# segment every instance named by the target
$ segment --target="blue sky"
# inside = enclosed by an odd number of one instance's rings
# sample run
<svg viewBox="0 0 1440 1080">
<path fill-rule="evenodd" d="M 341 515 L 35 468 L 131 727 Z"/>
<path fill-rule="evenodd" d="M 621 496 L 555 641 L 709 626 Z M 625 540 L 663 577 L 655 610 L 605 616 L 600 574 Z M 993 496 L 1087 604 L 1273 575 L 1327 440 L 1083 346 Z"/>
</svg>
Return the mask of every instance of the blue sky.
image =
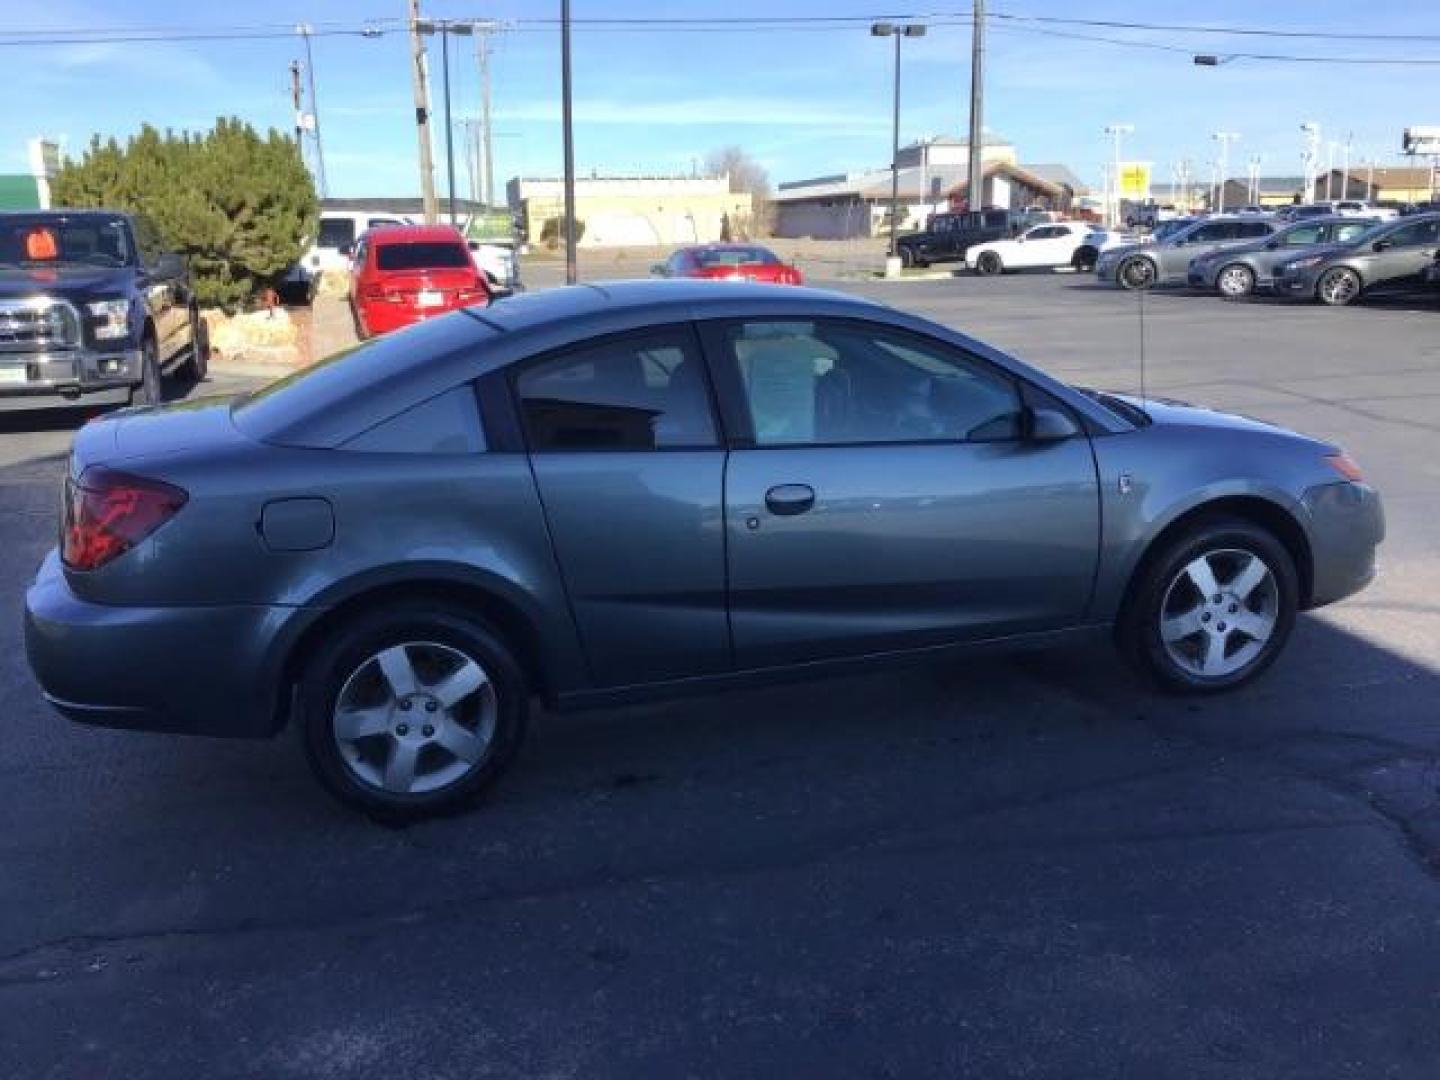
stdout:
<svg viewBox="0 0 1440 1080">
<path fill-rule="evenodd" d="M 1170 45 L 1183 52 L 1123 47 L 1033 32 L 1036 25 L 994 20 L 989 40 L 986 123 L 1016 142 L 1022 161 L 1064 162 L 1094 183 L 1109 153 L 1105 123 L 1132 123 L 1125 157 L 1154 161 L 1156 181 L 1170 180 L 1171 164 L 1185 157 L 1207 178 L 1218 128 L 1241 133 L 1229 156 L 1233 175 L 1256 153 L 1267 175 L 1300 173 L 1301 121 L 1319 120 L 1328 140 L 1353 133 L 1356 161 L 1367 152 L 1395 165 L 1403 126 L 1440 123 L 1436 67 L 1340 67 L 1239 60 L 1217 68 L 1195 67 L 1187 53 L 1249 51 L 1440 58 L 1440 4 L 1415 0 L 1275 0 L 1210 0 L 1202 5 L 1153 0 L 991 0 L 992 11 L 1014 14 L 1432 35 L 1436 40 L 1404 43 L 1277 40 L 1051 27 L 1072 32 Z M 744 146 L 780 181 L 880 165 L 889 159 L 892 47 L 859 27 L 811 31 L 642 32 L 578 31 L 574 37 L 577 163 L 582 173 L 687 172 L 693 160 L 726 143 Z M 260 126 L 291 127 L 288 63 L 301 54 L 297 39 L 0 47 L 13 102 L 0 116 L 0 171 L 23 171 L 25 139 L 36 134 L 63 136 L 76 149 L 93 133 L 126 135 L 145 121 L 172 128 L 207 127 L 217 114 L 236 114 Z M 376 38 L 322 37 L 313 46 L 331 195 L 413 194 L 419 189 L 405 34 Z M 404 16 L 404 0 L 249 0 L 247 4 L 177 6 L 152 0 L 48 1 L 44 6 L 12 3 L 0 18 L 0 41 L 20 30 L 332 23 Z M 551 29 L 517 29 L 496 39 L 493 74 L 498 184 L 516 173 L 555 175 L 560 167 L 558 35 Z M 965 130 L 969 78 L 969 27 L 943 24 L 905 45 L 901 138 Z M 575 17 L 869 15 L 881 11 L 968 11 L 969 0 L 902 3 L 859 0 L 697 0 L 683 5 L 655 0 L 572 0 Z M 554 17 L 557 0 L 425 0 L 426 15 L 520 20 Z M 474 60 L 465 39 L 455 39 L 451 60 L 455 113 L 473 116 L 478 98 Z M 439 116 L 439 48 L 430 61 Z M 437 180 L 443 192 L 443 146 L 437 137 Z"/>
</svg>

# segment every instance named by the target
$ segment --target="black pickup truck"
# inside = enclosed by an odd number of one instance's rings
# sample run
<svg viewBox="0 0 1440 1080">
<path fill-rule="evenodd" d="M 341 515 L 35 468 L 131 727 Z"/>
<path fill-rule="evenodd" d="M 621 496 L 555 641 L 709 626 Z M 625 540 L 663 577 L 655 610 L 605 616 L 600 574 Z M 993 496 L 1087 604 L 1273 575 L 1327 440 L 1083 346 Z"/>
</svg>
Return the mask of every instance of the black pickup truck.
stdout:
<svg viewBox="0 0 1440 1080">
<path fill-rule="evenodd" d="M 1035 214 L 1022 211 L 992 210 L 931 214 L 925 230 L 899 236 L 896 241 L 897 252 L 904 267 L 925 267 L 932 263 L 964 260 L 968 248 L 976 244 L 1012 237 L 1037 221 Z"/>
<path fill-rule="evenodd" d="M 153 227 L 135 216 L 104 210 L 57 210 L 0 213 L 0 411 L 91 405 L 158 403 L 162 399 L 161 374 L 174 369 L 195 382 L 205 377 L 209 355 L 208 338 L 181 258 L 160 250 Z"/>
</svg>

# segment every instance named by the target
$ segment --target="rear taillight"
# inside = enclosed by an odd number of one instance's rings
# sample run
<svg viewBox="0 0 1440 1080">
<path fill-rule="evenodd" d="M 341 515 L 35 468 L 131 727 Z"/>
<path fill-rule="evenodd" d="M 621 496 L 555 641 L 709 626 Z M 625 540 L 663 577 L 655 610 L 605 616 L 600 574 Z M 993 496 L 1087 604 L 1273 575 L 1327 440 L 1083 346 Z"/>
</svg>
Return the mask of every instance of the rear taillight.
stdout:
<svg viewBox="0 0 1440 1080">
<path fill-rule="evenodd" d="M 105 565 L 142 541 L 176 514 L 188 500 L 187 492 L 170 484 L 93 465 L 86 469 L 78 481 L 67 480 L 62 524 L 61 553 L 64 564 L 72 569 L 86 571 Z"/>
</svg>

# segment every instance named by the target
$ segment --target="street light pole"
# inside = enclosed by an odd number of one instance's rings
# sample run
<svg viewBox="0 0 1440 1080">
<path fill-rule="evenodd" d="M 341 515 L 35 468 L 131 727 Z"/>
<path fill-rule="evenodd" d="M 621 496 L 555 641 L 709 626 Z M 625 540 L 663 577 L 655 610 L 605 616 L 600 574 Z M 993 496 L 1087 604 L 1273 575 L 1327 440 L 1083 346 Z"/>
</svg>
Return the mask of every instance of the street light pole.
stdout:
<svg viewBox="0 0 1440 1080">
<path fill-rule="evenodd" d="M 967 198 L 968 210 L 984 210 L 983 141 L 985 0 L 974 0 L 972 24 L 971 76 L 967 168 Z"/>
<path fill-rule="evenodd" d="M 564 235 L 566 250 L 566 284 L 575 284 L 578 279 L 575 227 L 575 177 L 573 137 L 571 62 L 571 33 L 570 0 L 561 0 L 562 126 L 564 170 Z"/>
<path fill-rule="evenodd" d="M 1213 138 L 1221 144 L 1220 157 L 1218 162 L 1219 176 L 1217 199 L 1217 212 L 1223 213 L 1225 208 L 1225 187 L 1228 177 L 1228 158 L 1229 146 L 1231 142 L 1240 138 L 1238 133 L 1222 131 L 1213 133 Z"/>
<path fill-rule="evenodd" d="M 447 182 L 448 211 L 450 224 L 453 228 L 456 221 L 455 184 L 454 150 L 453 143 L 453 124 L 451 112 L 451 93 L 448 54 L 448 42 L 450 34 L 450 26 L 446 24 L 441 24 L 443 97 L 446 138 Z"/>
<path fill-rule="evenodd" d="M 897 24 L 878 22 L 871 25 L 871 35 L 875 37 L 894 37 L 894 60 L 892 110 L 892 152 L 891 171 L 892 175 L 888 256 L 892 258 L 897 254 L 897 237 L 899 208 L 898 165 L 901 80 L 901 37 L 917 37 L 925 35 L 926 27 L 920 24 Z M 922 146 L 922 154 L 926 153 Z"/>
<path fill-rule="evenodd" d="M 1110 218 L 1110 226 L 1115 227 L 1120 224 L 1121 178 L 1120 162 L 1121 158 L 1121 140 L 1123 136 L 1134 132 L 1134 125 L 1127 123 L 1108 124 L 1103 131 L 1112 137 L 1113 149 L 1110 191 L 1107 208 Z"/>
<path fill-rule="evenodd" d="M 1306 145 L 1302 155 L 1305 166 L 1305 183 L 1304 202 L 1315 202 L 1316 190 L 1315 170 L 1318 164 L 1318 151 L 1321 134 L 1320 125 L 1312 120 L 1301 124 L 1299 129 L 1306 134 Z"/>
<path fill-rule="evenodd" d="M 1349 189 L 1350 185 L 1350 161 L 1353 133 L 1348 133 L 1343 146 L 1343 154 L 1341 199 L 1350 199 Z"/>
</svg>

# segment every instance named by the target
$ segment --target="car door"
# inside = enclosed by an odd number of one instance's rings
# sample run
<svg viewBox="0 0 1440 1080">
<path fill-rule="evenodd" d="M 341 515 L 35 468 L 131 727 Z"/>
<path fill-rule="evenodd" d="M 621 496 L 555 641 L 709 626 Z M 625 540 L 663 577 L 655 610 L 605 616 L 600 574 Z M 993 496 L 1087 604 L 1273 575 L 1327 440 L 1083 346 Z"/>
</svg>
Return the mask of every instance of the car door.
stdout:
<svg viewBox="0 0 1440 1080">
<path fill-rule="evenodd" d="M 598 339 L 526 362 L 512 376 L 512 386 L 561 575 L 594 679 L 600 686 L 618 686 L 721 672 L 731 668 L 731 654 L 725 603 L 725 532 L 722 501 L 725 457 L 703 357 L 692 324 L 681 323 Z"/>
<path fill-rule="evenodd" d="M 1440 241 L 1440 218 L 1431 218 L 1403 224 L 1372 243 L 1373 256 L 1368 257 L 1370 268 L 1363 275 L 1367 284 L 1400 283 L 1418 279 L 1435 257 Z"/>
<path fill-rule="evenodd" d="M 1045 267 L 1068 263 L 1071 252 L 1066 248 L 1065 241 L 1069 234 L 1068 227 L 1057 225 L 1035 226 L 1024 235 L 1025 243 L 1017 245 L 1022 252 L 1020 265 L 1027 267 Z"/>
<path fill-rule="evenodd" d="M 753 318 L 702 323 L 733 444 L 725 479 L 725 521 L 731 630 L 737 667 L 749 668 L 989 638 L 1074 625 L 1085 617 L 1096 567 L 1099 524 L 1095 463 L 1084 435 L 1044 443 L 1023 439 L 1023 411 L 1033 393 L 997 367 L 948 343 L 865 320 Z"/>
</svg>

